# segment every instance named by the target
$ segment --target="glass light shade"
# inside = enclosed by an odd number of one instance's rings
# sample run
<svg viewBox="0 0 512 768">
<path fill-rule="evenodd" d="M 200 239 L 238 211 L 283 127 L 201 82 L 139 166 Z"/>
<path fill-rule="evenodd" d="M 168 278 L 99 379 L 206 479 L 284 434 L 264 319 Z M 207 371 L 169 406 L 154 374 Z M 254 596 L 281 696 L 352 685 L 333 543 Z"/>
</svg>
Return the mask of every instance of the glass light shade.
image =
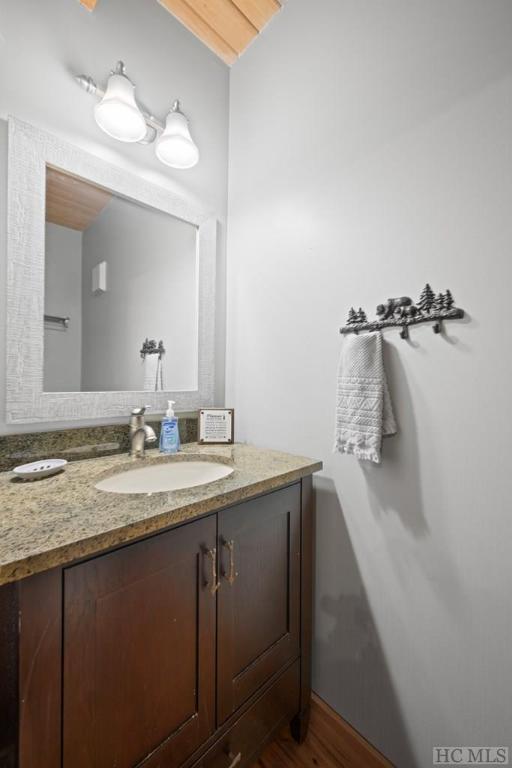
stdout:
<svg viewBox="0 0 512 768">
<path fill-rule="evenodd" d="M 156 150 L 156 155 L 161 162 L 174 168 L 179 169 L 189 169 L 196 165 L 199 159 L 199 151 L 191 136 L 188 126 L 187 118 L 180 111 L 172 111 L 167 115 L 165 129 L 157 141 Z"/>
<path fill-rule="evenodd" d="M 147 129 L 145 120 L 136 103 L 134 95 L 134 85 L 125 75 L 116 73 L 109 77 L 106 91 L 102 99 L 94 108 L 94 117 L 99 127 L 110 136 L 124 142 L 136 142 L 142 139 L 146 134 Z"/>
</svg>

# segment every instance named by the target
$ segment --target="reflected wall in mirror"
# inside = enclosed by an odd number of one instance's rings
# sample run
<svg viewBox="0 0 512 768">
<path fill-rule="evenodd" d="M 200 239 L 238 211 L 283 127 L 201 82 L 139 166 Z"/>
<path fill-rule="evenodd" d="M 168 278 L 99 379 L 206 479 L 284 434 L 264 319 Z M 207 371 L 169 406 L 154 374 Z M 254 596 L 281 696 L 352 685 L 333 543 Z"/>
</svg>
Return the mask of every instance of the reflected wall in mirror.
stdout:
<svg viewBox="0 0 512 768">
<path fill-rule="evenodd" d="M 46 166 L 44 334 L 44 361 L 43 392 L 169 391 L 198 390 L 198 284 L 197 227 L 165 212 L 131 200 L 56 168 Z M 141 355 L 142 344 L 147 338 L 162 342 L 166 353 Z"/>
</svg>

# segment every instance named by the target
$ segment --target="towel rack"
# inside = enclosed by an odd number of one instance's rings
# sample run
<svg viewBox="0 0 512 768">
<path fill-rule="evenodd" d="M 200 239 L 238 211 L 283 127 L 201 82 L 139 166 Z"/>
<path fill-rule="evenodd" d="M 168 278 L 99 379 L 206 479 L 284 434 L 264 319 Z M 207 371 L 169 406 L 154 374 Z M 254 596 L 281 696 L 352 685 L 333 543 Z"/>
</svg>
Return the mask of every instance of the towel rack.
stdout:
<svg viewBox="0 0 512 768">
<path fill-rule="evenodd" d="M 45 314 L 44 315 L 44 322 L 54 323 L 62 325 L 66 329 L 69 327 L 70 317 L 63 317 Z"/>
<path fill-rule="evenodd" d="M 142 345 L 140 352 L 140 356 L 144 359 L 146 355 L 154 354 L 158 354 L 160 358 L 165 354 L 165 350 L 162 339 L 157 344 L 156 340 L 150 340 L 146 338 Z"/>
<path fill-rule="evenodd" d="M 460 319 L 464 317 L 464 310 L 454 306 L 453 295 L 449 289 L 436 295 L 428 282 L 422 291 L 418 301 L 415 305 L 411 298 L 406 296 L 388 299 L 385 304 L 379 304 L 375 310 L 379 319 L 368 321 L 366 313 L 361 307 L 357 310 L 352 307 L 349 311 L 346 325 L 339 330 L 341 334 L 357 333 L 361 331 L 374 331 L 392 327 L 400 327 L 400 338 L 409 339 L 409 326 L 427 322 L 433 322 L 433 332 L 439 334 L 442 330 L 442 320 Z"/>
</svg>

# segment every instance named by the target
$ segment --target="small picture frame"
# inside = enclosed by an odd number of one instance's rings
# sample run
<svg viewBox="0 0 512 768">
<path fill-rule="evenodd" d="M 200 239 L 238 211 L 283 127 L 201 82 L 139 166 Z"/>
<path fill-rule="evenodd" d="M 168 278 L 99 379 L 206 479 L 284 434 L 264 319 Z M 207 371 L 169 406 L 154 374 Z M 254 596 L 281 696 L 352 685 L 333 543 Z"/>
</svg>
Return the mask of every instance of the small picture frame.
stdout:
<svg viewBox="0 0 512 768">
<path fill-rule="evenodd" d="M 224 408 L 205 408 L 199 410 L 199 428 L 198 443 L 202 445 L 223 444 L 234 444 L 234 409 Z"/>
</svg>

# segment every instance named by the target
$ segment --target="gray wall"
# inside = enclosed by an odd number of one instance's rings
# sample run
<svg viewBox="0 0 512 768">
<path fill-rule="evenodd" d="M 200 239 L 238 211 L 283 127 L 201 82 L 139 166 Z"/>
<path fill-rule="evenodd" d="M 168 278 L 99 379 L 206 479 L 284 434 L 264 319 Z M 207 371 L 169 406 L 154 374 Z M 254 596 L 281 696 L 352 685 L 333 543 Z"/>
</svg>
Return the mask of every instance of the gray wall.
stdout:
<svg viewBox="0 0 512 768">
<path fill-rule="evenodd" d="M 82 306 L 83 310 L 82 359 L 82 387 L 83 391 L 143 390 L 144 375 L 139 350 L 146 337 L 164 341 L 164 389 L 176 390 L 197 389 L 198 334 L 196 247 L 197 228 L 160 211 L 141 206 L 130 201 L 114 197 L 83 235 Z M 98 294 L 91 294 L 91 275 L 93 267 L 101 261 L 107 261 L 107 292 Z"/>
<path fill-rule="evenodd" d="M 44 391 L 80 391 L 81 383 L 82 348 L 82 232 L 46 222 L 45 233 L 45 314 L 71 318 L 67 329 L 55 323 L 46 323 L 44 331 L 44 364 L 43 385 Z"/>
<path fill-rule="evenodd" d="M 511 363 L 510 289 L 512 276 L 512 4 L 507 0 L 320 0 L 292 0 L 231 71 L 227 402 L 237 408 L 237 438 L 322 458 L 326 469 L 317 483 L 317 553 L 314 686 L 323 697 L 402 768 L 431 767 L 433 745 L 510 745 L 512 716 L 512 625 L 510 606 L 512 517 L 510 513 Z M 387 361 L 400 434 L 386 443 L 382 467 L 359 464 L 354 458 L 332 454 L 339 329 L 352 303 L 373 312 L 377 303 L 390 296 L 418 293 L 427 280 L 438 290 L 449 287 L 468 314 L 466 322 L 450 324 L 443 339 L 424 326 L 413 330 L 410 344 L 388 331 Z"/>
<path fill-rule="evenodd" d="M 225 228 L 226 220 L 229 69 L 156 2 L 141 2 L 137 0 L 108 0 L 99 3 L 91 14 L 75 0 L 49 0 L 39 3 L 29 0 L 3 4 L 0 14 L 0 220 L 6 222 L 6 116 L 11 114 L 49 131 L 111 162 L 121 166 L 173 191 L 217 214 L 220 223 L 219 230 L 216 399 L 220 405 L 223 401 L 225 314 Z M 165 167 L 155 158 L 153 146 L 125 145 L 108 137 L 96 126 L 93 116 L 94 99 L 81 90 L 73 80 L 73 73 L 86 72 L 102 83 L 118 58 L 123 58 L 136 84 L 139 97 L 156 115 L 164 117 L 174 98 L 179 97 L 191 121 L 191 129 L 201 152 L 200 162 L 194 169 L 179 172 Z M 34 430 L 34 425 L 8 427 L 5 423 L 5 375 L 0 375 L 0 433 Z M 0 291 L 0 360 L 5 362 L 5 292 Z M 5 225 L 0 228 L 0 285 L 5 285 L 6 234 Z"/>
</svg>

